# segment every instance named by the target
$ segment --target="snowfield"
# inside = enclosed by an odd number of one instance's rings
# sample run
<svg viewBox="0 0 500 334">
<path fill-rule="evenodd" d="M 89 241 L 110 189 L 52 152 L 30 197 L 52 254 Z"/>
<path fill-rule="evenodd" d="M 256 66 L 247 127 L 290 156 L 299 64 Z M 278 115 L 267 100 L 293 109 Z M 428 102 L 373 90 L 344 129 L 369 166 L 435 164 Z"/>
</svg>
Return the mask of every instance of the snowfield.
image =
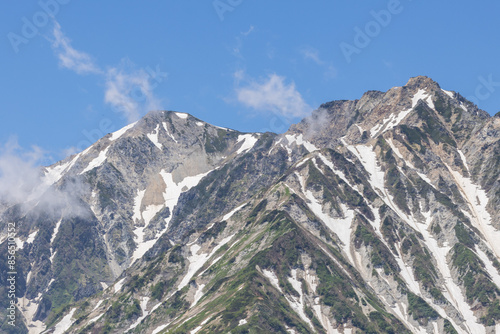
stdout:
<svg viewBox="0 0 500 334">
<path fill-rule="evenodd" d="M 98 156 L 89 163 L 89 165 L 79 174 L 81 175 L 91 170 L 100 166 L 106 161 L 107 157 L 107 152 L 109 148 L 109 145 L 105 150 L 100 152 Z"/>
<path fill-rule="evenodd" d="M 113 133 L 109 139 L 110 141 L 114 141 L 118 139 L 123 135 L 129 130 L 133 128 L 137 123 L 138 122 L 134 122 Z"/>
<path fill-rule="evenodd" d="M 238 149 L 236 153 L 239 154 L 249 151 L 250 149 L 254 147 L 258 140 L 254 135 L 250 134 L 246 134 L 244 135 L 239 135 L 237 140 L 237 144 L 242 143 L 240 148 Z"/>
</svg>

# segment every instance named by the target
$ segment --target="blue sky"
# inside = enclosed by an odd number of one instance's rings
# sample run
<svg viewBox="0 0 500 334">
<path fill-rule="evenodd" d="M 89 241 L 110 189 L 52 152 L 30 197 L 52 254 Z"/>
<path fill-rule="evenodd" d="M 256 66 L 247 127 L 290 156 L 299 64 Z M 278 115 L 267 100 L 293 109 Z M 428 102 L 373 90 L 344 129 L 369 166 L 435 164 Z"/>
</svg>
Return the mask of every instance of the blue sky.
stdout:
<svg viewBox="0 0 500 334">
<path fill-rule="evenodd" d="M 282 132 L 323 103 L 338 99 L 357 99 L 367 90 L 384 90 L 405 84 L 411 76 L 426 75 L 439 82 L 443 88 L 460 92 L 492 115 L 500 110 L 500 44 L 497 37 L 500 30 L 500 2 L 491 0 L 482 2 L 405 0 L 375 1 L 271 1 L 251 0 L 151 1 L 42 0 L 9 3 L 0 15 L 1 54 L 0 77 L 1 104 L 0 143 L 3 151 L 17 152 L 27 158 L 35 156 L 39 163 L 50 163 L 83 149 L 101 136 L 118 129 L 155 108 L 187 112 L 207 122 L 244 131 L 267 131 Z"/>
</svg>

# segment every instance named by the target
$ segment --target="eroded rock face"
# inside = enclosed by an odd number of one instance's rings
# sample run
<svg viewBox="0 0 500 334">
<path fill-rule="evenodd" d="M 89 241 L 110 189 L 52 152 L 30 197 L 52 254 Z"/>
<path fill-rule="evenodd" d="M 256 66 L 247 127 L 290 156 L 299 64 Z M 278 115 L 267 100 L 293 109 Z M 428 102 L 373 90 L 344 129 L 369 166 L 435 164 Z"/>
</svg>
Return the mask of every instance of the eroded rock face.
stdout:
<svg viewBox="0 0 500 334">
<path fill-rule="evenodd" d="M 2 221 L 19 221 L 20 261 L 23 265 L 22 311 L 27 321 L 40 327 L 64 324 L 71 333 L 232 332 L 354 333 L 358 332 L 493 333 L 500 318 L 500 262 L 499 201 L 500 122 L 455 93 L 443 90 L 428 77 L 415 77 L 404 86 L 384 92 L 369 91 L 356 101 L 330 101 L 284 134 L 246 134 L 213 126 L 184 113 L 154 111 L 138 122 L 105 137 L 86 150 L 43 171 L 51 186 L 45 196 L 46 206 L 37 201 L 9 207 L 2 214 Z"/>
</svg>

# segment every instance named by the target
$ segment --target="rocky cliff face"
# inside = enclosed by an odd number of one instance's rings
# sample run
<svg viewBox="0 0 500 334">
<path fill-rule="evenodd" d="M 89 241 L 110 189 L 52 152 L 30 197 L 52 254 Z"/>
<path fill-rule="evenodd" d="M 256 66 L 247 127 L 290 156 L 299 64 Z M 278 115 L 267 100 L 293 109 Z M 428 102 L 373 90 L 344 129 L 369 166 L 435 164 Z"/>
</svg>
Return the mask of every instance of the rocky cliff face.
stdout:
<svg viewBox="0 0 500 334">
<path fill-rule="evenodd" d="M 152 112 L 138 122 L 105 137 L 85 151 L 44 170 L 45 195 L 11 206 L 2 213 L 2 224 L 15 220 L 19 227 L 19 309 L 28 324 L 17 332 L 92 333 L 284 333 L 494 333 L 500 326 L 500 233 L 498 205 L 500 201 L 500 117 L 491 117 L 456 93 L 443 90 L 428 77 L 415 77 L 404 86 L 384 92 L 368 91 L 360 100 L 328 102 L 285 134 L 247 134 L 212 126 L 184 113 Z"/>
</svg>

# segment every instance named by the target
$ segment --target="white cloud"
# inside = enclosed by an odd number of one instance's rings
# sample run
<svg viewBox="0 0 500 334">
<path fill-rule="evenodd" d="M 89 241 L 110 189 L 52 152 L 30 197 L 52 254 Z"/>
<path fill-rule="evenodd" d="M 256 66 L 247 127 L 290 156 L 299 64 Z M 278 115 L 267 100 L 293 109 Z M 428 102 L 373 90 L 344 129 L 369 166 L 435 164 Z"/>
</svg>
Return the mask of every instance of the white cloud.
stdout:
<svg viewBox="0 0 500 334">
<path fill-rule="evenodd" d="M 116 111 L 122 113 L 129 122 L 133 122 L 148 112 L 160 108 L 160 101 L 153 93 L 154 88 L 166 78 L 167 74 L 160 71 L 158 64 L 154 70 L 150 67 L 137 70 L 130 60 L 124 60 L 118 67 L 111 67 L 106 70 L 102 70 L 95 64 L 90 55 L 84 52 L 75 50 L 71 45 L 71 40 L 63 33 L 59 22 L 54 22 L 53 36 L 52 40 L 52 47 L 59 61 L 60 66 L 71 70 L 79 74 L 95 74 L 104 78 L 105 84 L 104 101 L 111 106 Z"/>
<path fill-rule="evenodd" d="M 2 202 L 11 203 L 15 203 L 25 201 L 41 185 L 40 170 L 36 166 L 43 157 L 43 152 L 35 146 L 31 152 L 22 152 L 16 138 L 10 138 L 8 142 L 0 150 L 0 198 Z"/>
<path fill-rule="evenodd" d="M 238 86 L 245 78 L 245 71 L 240 69 L 240 70 L 235 71 L 233 74 L 234 82 L 235 80 L 235 85 Z"/>
<path fill-rule="evenodd" d="M 242 52 L 244 39 L 246 39 L 250 34 L 254 32 L 255 28 L 252 24 L 247 31 L 240 32 L 240 34 L 235 37 L 235 43 L 233 47 L 231 49 L 231 53 L 236 57 L 240 59 L 244 59 Z"/>
<path fill-rule="evenodd" d="M 321 59 L 320 55 L 318 50 L 314 48 L 309 46 L 305 46 L 300 49 L 301 54 L 305 60 L 310 60 L 312 61 L 319 66 L 324 68 L 325 69 L 324 76 L 328 79 L 336 77 L 337 73 L 337 70 L 332 64 L 325 61 Z"/>
<path fill-rule="evenodd" d="M 240 33 L 244 36 L 247 36 L 254 31 L 254 26 L 252 25 L 250 26 L 248 31 Z"/>
<path fill-rule="evenodd" d="M 269 111 L 278 114 L 287 118 L 299 117 L 303 117 L 311 113 L 312 109 L 304 100 L 301 95 L 297 90 L 294 81 L 286 85 L 285 78 L 276 74 L 271 74 L 269 77 L 261 82 L 252 81 L 245 87 L 240 87 L 236 88 L 237 100 L 246 106 L 262 112 Z M 241 72 L 237 75 L 241 79 Z"/>
<path fill-rule="evenodd" d="M 106 76 L 106 81 L 105 102 L 111 105 L 117 111 L 123 113 L 129 122 L 134 122 L 147 112 L 153 110 L 160 108 L 160 101 L 154 96 L 153 91 L 154 87 L 151 84 L 151 75 L 142 69 L 135 70 L 113 67 L 108 70 Z M 129 68 L 130 65 L 123 65 Z"/>
<path fill-rule="evenodd" d="M 320 59 L 319 52 L 317 49 L 310 47 L 303 47 L 300 51 L 300 52 L 304 58 L 304 59 L 308 60 L 308 59 L 313 61 L 317 64 L 319 65 L 323 65 L 326 63 Z"/>
<path fill-rule="evenodd" d="M 84 52 L 74 49 L 71 45 L 71 40 L 64 35 L 58 22 L 54 22 L 52 47 L 58 58 L 60 66 L 74 71 L 79 74 L 100 73 L 100 69 L 95 65 L 90 55 Z"/>
<path fill-rule="evenodd" d="M 45 168 L 39 167 L 49 160 L 48 154 L 38 147 L 34 146 L 30 150 L 26 150 L 19 146 L 17 138 L 12 137 L 4 146 L 0 147 L 0 213 L 12 205 L 17 204 L 22 204 L 23 208 L 29 210 L 34 208 L 41 209 L 50 214 L 63 207 L 71 211 L 72 215 L 85 216 L 89 211 L 83 207 L 79 199 L 83 193 L 89 192 L 88 186 L 75 179 L 67 178 L 65 183 L 52 186 L 50 180 L 46 178 Z"/>
</svg>

